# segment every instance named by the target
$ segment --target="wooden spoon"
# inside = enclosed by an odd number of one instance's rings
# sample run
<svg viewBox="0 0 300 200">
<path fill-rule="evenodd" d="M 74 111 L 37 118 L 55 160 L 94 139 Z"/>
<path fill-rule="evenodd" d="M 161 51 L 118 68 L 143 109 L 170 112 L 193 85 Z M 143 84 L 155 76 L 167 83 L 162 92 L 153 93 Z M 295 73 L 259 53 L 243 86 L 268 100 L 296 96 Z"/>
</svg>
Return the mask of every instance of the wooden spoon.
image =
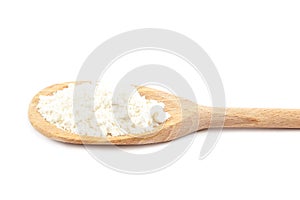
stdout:
<svg viewBox="0 0 300 200">
<path fill-rule="evenodd" d="M 138 145 L 164 142 L 176 139 L 194 132 L 212 127 L 220 127 L 224 124 L 224 128 L 300 128 L 300 109 L 275 109 L 253 108 L 229 108 L 225 109 L 200 106 L 193 102 L 162 91 L 146 87 L 137 87 L 139 93 L 147 98 L 156 100 L 165 104 L 165 109 L 171 116 L 167 121 L 152 132 L 141 134 L 129 134 L 120 136 L 96 137 L 79 135 L 60 129 L 46 121 L 37 110 L 37 106 L 40 95 L 51 95 L 55 92 L 66 88 L 70 82 L 65 83 L 56 84 L 44 89 L 34 96 L 30 104 L 28 113 L 30 121 L 33 127 L 41 133 L 52 139 L 63 142 L 77 144 L 92 144 L 103 145 L 107 144 L 124 145 Z M 212 113 L 216 119 L 212 125 L 211 121 Z"/>
</svg>

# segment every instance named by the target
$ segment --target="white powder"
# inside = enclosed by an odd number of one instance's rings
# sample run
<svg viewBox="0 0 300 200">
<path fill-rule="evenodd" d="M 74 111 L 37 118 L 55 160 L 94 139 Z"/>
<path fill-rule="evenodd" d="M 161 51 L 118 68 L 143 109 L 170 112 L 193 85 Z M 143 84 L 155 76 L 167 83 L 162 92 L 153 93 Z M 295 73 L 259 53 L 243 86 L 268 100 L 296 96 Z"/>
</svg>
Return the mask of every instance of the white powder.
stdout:
<svg viewBox="0 0 300 200">
<path fill-rule="evenodd" d="M 53 124 L 58 128 L 77 134 L 82 135 L 105 137 L 109 135 L 114 136 L 123 135 L 129 133 L 133 134 L 144 133 L 152 130 L 159 125 L 167 120 L 171 116 L 163 110 L 165 105 L 163 103 L 152 100 L 147 100 L 136 91 L 128 98 L 124 98 L 128 95 L 120 95 L 113 98 L 113 94 L 104 86 L 98 83 L 93 94 L 91 84 L 87 83 L 84 83 L 76 86 L 76 97 L 74 94 L 75 84 L 69 84 L 67 88 L 60 90 L 49 96 L 41 96 L 37 107 L 40 114 L 49 122 Z M 73 101 L 75 97 L 76 101 Z"/>
</svg>

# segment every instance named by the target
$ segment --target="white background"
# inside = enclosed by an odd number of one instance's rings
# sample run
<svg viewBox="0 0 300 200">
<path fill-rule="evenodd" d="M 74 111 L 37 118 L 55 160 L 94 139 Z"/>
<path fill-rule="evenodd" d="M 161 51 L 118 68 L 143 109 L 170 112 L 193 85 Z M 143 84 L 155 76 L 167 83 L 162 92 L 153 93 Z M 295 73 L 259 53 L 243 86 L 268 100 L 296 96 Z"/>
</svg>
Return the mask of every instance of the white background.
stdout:
<svg viewBox="0 0 300 200">
<path fill-rule="evenodd" d="M 96 161 L 80 146 L 67 145 L 52 141 L 41 135 L 31 127 L 27 117 L 27 111 L 31 98 L 41 89 L 51 84 L 75 80 L 82 63 L 92 50 L 107 39 L 117 34 L 134 29 L 148 27 L 170 29 L 184 34 L 202 46 L 215 63 L 222 78 L 226 94 L 227 106 L 260 107 L 283 107 L 300 108 L 299 80 L 300 64 L 299 54 L 300 50 L 300 1 L 271 1 L 263 0 L 241 1 L 177 1 L 117 1 L 111 0 L 106 2 L 94 1 L 50 1 L 46 4 L 39 1 L 0 1 L 0 50 L 1 102 L 0 106 L 1 132 L 0 199 L 7 199 L 51 199 L 55 198 L 82 199 L 176 199 L 299 199 L 300 161 L 300 130 L 230 130 L 224 131 L 214 151 L 205 160 L 197 160 L 205 133 L 198 135 L 191 148 L 179 161 L 161 172 L 144 175 L 131 175 L 119 173 L 103 166 Z"/>
</svg>

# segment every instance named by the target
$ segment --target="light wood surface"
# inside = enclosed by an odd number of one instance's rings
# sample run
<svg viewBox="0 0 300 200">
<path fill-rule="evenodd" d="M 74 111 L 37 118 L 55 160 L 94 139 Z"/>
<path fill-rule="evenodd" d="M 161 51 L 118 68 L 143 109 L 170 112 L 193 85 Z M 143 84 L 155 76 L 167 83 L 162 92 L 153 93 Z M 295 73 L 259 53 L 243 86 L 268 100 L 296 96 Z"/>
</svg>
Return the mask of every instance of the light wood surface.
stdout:
<svg viewBox="0 0 300 200">
<path fill-rule="evenodd" d="M 30 122 L 34 128 L 47 137 L 62 142 L 75 144 L 110 145 L 108 144 L 123 145 L 138 145 L 165 142 L 176 139 L 199 130 L 206 129 L 210 127 L 219 127 L 224 124 L 224 128 L 300 128 L 300 110 L 294 109 L 274 109 L 252 108 L 229 108 L 225 109 L 219 108 L 212 108 L 204 106 L 200 106 L 188 100 L 155 89 L 144 87 L 137 87 L 139 93 L 149 99 L 153 99 L 162 102 L 166 105 L 164 110 L 172 116 L 166 122 L 151 132 L 142 134 L 130 134 L 122 136 L 110 136 L 105 138 L 101 137 L 82 136 L 60 129 L 46 121 L 40 114 L 37 109 L 40 95 L 51 95 L 57 91 L 67 87 L 70 82 L 52 85 L 42 90 L 34 96 L 30 104 L 28 113 Z M 214 121 L 210 120 L 212 115 L 214 116 Z"/>
</svg>

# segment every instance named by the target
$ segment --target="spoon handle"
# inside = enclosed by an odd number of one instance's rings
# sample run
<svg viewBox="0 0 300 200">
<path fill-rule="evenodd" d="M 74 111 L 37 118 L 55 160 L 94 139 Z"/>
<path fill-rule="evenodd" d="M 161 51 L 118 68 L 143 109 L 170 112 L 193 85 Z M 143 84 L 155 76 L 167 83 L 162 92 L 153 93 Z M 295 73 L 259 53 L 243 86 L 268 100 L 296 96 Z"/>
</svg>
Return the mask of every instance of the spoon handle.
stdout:
<svg viewBox="0 0 300 200">
<path fill-rule="evenodd" d="M 225 117 L 224 127 L 231 128 L 289 128 L 300 128 L 300 109 L 275 109 L 253 108 L 228 108 L 224 111 L 226 112 Z"/>
</svg>

